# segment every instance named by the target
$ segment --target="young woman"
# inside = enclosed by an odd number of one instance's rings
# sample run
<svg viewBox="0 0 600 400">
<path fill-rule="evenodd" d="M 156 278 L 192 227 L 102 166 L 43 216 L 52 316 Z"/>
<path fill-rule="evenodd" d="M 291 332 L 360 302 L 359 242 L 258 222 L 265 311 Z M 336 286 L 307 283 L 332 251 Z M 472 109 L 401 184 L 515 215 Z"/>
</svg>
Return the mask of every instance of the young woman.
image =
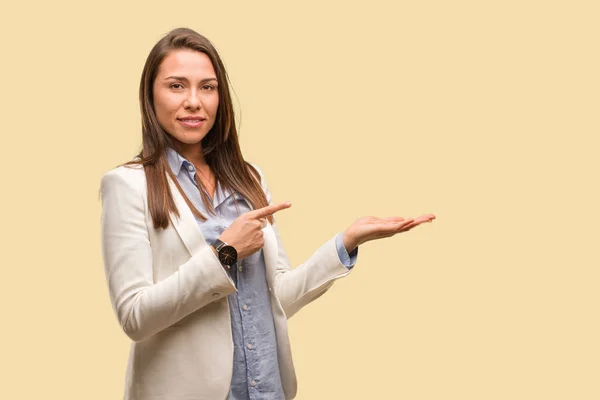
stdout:
<svg viewBox="0 0 600 400">
<path fill-rule="evenodd" d="M 364 217 L 330 239 L 302 264 L 292 269 L 278 234 L 274 214 L 292 205 L 288 202 L 273 204 L 262 171 L 255 165 L 244 160 L 239 145 L 226 71 L 216 50 L 206 38 L 189 29 L 179 28 L 168 33 L 151 50 L 143 70 L 140 86 L 143 149 L 135 159 L 104 174 L 101 182 L 102 216 L 101 220 L 103 261 L 113 309 L 124 332 L 133 340 L 126 376 L 125 400 L 176 399 L 293 399 L 296 393 L 296 381 L 289 343 L 286 320 L 304 306 L 324 293 L 335 280 L 349 274 L 355 262 L 359 244 L 407 231 L 436 217 L 430 214 L 408 219 Z"/>
</svg>

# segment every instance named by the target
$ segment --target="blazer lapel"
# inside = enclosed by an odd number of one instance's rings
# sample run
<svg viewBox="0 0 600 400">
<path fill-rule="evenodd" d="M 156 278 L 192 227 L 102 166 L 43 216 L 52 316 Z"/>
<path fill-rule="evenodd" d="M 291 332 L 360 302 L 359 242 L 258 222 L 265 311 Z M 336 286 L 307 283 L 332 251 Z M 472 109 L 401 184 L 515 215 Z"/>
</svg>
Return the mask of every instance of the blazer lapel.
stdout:
<svg viewBox="0 0 600 400">
<path fill-rule="evenodd" d="M 191 256 L 198 253 L 201 249 L 207 245 L 206 241 L 192 212 L 185 201 L 185 200 L 167 173 L 167 177 L 172 195 L 176 206 L 179 212 L 180 216 L 178 219 L 174 214 L 171 214 L 173 225 L 181 239 L 185 245 Z"/>
<path fill-rule="evenodd" d="M 274 231 L 270 223 L 267 220 L 267 226 L 263 229 L 264 237 L 263 254 L 265 262 L 266 274 L 268 283 L 270 287 L 273 287 L 274 282 L 272 280 L 274 279 L 276 270 L 278 252 L 277 241 Z"/>
</svg>

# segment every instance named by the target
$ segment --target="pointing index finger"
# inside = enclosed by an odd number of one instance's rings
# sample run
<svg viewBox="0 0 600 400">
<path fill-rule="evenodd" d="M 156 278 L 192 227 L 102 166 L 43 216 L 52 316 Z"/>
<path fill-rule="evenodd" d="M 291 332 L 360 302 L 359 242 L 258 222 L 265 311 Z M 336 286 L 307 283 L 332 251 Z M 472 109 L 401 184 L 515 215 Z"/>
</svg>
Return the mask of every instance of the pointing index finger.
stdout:
<svg viewBox="0 0 600 400">
<path fill-rule="evenodd" d="M 274 204 L 261 208 L 255 210 L 248 213 L 251 218 L 256 219 L 268 217 L 278 211 L 291 207 L 291 202 L 281 202 L 283 203 Z"/>
</svg>

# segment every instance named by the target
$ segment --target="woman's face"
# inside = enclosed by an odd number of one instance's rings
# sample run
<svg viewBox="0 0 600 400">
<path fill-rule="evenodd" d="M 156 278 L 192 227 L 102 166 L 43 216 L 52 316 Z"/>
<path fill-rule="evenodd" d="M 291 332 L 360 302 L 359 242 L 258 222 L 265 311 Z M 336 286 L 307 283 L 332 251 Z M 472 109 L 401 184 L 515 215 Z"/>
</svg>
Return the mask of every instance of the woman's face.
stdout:
<svg viewBox="0 0 600 400">
<path fill-rule="evenodd" d="M 159 122 L 163 129 L 175 139 L 178 145 L 184 148 L 190 145 L 197 145 L 206 135 L 214 125 L 219 102 L 216 73 L 208 56 L 201 52 L 186 50 L 174 50 L 167 55 L 160 65 L 153 86 L 154 107 Z"/>
</svg>

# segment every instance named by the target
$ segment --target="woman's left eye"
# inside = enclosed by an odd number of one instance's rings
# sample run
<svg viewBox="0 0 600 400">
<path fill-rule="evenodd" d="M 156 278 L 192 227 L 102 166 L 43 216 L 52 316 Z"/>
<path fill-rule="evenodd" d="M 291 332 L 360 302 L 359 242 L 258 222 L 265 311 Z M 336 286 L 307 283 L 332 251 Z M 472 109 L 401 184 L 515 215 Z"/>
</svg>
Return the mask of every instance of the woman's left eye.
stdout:
<svg viewBox="0 0 600 400">
<path fill-rule="evenodd" d="M 214 90 L 215 88 L 214 86 L 210 85 L 205 85 L 201 88 L 208 90 Z"/>
</svg>

